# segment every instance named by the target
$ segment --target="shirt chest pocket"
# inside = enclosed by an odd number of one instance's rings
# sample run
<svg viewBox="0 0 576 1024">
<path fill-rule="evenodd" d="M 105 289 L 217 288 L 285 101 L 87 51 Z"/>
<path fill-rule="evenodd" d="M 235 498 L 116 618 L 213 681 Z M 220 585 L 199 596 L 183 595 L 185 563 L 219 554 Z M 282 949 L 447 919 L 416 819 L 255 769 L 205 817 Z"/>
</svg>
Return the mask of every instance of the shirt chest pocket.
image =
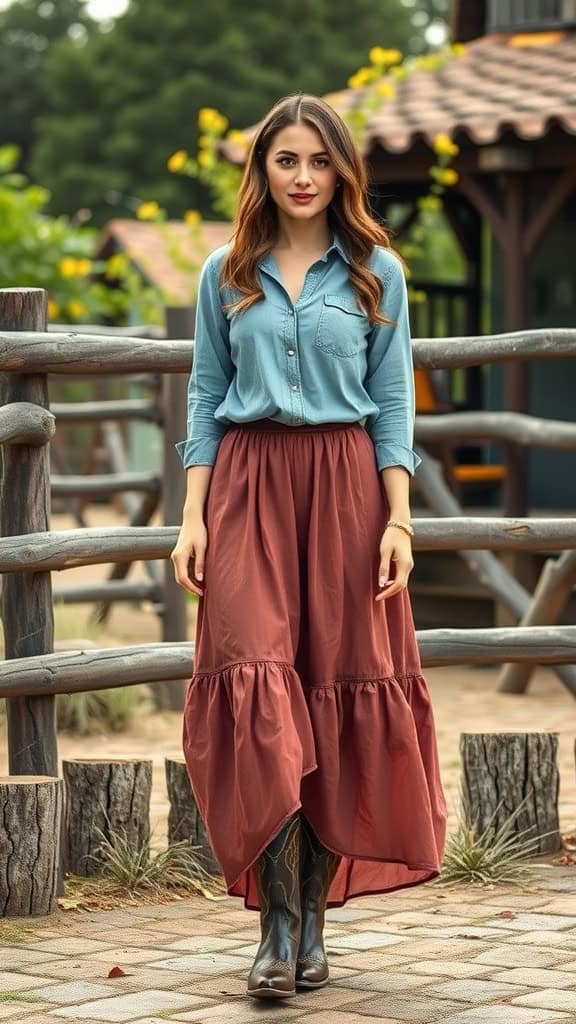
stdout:
<svg viewBox="0 0 576 1024">
<path fill-rule="evenodd" d="M 344 358 L 353 356 L 362 350 L 365 346 L 365 334 L 368 321 L 360 309 L 356 306 L 354 298 L 336 294 L 325 294 L 320 312 L 315 340 L 316 347 L 336 357 Z"/>
</svg>

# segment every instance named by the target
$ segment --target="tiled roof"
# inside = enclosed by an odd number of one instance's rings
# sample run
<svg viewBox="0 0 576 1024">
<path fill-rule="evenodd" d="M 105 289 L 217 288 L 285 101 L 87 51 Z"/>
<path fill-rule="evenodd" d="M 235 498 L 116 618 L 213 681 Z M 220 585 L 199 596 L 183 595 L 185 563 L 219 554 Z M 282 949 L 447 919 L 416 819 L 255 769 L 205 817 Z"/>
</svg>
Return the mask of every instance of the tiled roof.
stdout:
<svg viewBox="0 0 576 1024">
<path fill-rule="evenodd" d="M 370 118 L 362 148 L 367 155 L 376 143 L 390 153 L 405 153 L 421 138 L 431 144 L 437 134 L 446 133 L 461 143 L 465 135 L 475 144 L 481 145 L 496 142 L 506 130 L 512 130 L 520 139 L 533 140 L 543 137 L 555 123 L 569 133 L 576 134 L 576 32 L 555 32 L 520 35 L 496 35 L 484 37 L 467 44 L 464 56 L 449 59 L 436 71 L 418 70 L 398 82 L 395 98 L 382 100 L 382 106 Z M 328 102 L 342 113 L 351 107 L 361 95 L 361 90 L 349 89 L 327 95 Z M 225 154 L 234 162 L 243 162 L 244 154 L 239 148 L 228 145 Z M 245 132 L 249 137 L 256 131 L 255 127 Z"/>
<path fill-rule="evenodd" d="M 113 249 L 122 249 L 150 283 L 162 291 L 168 304 L 188 304 L 193 299 L 199 270 L 206 256 L 213 250 L 229 241 L 231 234 L 231 225 L 223 222 L 203 222 L 197 235 L 185 222 L 173 221 L 161 224 L 132 220 L 116 219 L 108 222 L 103 230 L 98 251 L 103 256 L 108 256 Z"/>
</svg>

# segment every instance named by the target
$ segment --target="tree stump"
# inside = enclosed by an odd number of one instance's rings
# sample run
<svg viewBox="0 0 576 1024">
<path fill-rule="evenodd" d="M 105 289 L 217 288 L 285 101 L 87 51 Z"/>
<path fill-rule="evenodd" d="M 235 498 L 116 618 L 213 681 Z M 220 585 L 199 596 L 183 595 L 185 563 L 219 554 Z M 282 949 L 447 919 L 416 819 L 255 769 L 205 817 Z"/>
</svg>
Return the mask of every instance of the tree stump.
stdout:
<svg viewBox="0 0 576 1024">
<path fill-rule="evenodd" d="M 103 856 L 97 851 L 102 841 L 99 829 L 109 841 L 114 834 L 121 836 L 133 848 L 139 848 L 150 838 L 150 803 L 152 783 L 152 759 L 112 758 L 77 758 L 63 761 L 63 773 L 66 791 L 65 834 L 65 866 L 67 871 L 84 877 L 101 874 L 103 865 Z"/>
<path fill-rule="evenodd" d="M 47 776 L 0 776 L 0 804 L 2 811 L 0 818 L 0 917 L 14 916 L 47 915 L 55 909 L 59 874 L 61 823 L 63 793 L 61 779 Z"/>
<path fill-rule="evenodd" d="M 212 874 L 221 875 L 221 869 L 214 855 L 192 791 L 183 755 L 165 759 L 166 782 L 170 806 L 168 821 L 168 841 L 172 843 L 188 839 L 193 845 L 200 848 L 196 851 L 198 858 L 205 870 Z"/>
<path fill-rule="evenodd" d="M 523 839 L 542 837 L 530 855 L 536 856 L 561 849 L 558 812 L 559 774 L 557 765 L 558 733 L 520 733 L 472 734 L 462 733 L 460 739 L 460 751 L 462 763 L 462 788 L 463 810 L 467 824 L 476 824 L 478 835 L 484 830 L 493 816 L 492 826 L 497 830 L 525 802 L 511 825 L 511 834 L 517 834 L 527 829 L 533 830 L 524 834 Z"/>
</svg>

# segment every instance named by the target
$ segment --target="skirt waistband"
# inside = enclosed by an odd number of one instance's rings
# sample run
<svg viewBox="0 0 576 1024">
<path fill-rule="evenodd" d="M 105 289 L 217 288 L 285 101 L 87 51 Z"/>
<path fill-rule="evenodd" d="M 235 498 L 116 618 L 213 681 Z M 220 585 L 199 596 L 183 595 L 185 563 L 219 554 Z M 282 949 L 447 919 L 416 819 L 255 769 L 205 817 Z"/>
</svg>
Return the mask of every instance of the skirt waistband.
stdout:
<svg viewBox="0 0 576 1024">
<path fill-rule="evenodd" d="M 291 425 L 270 419 L 262 419 L 241 423 L 232 423 L 230 429 L 239 429 L 243 431 L 270 432 L 311 433 L 338 430 L 348 430 L 364 426 L 360 421 L 346 422 L 329 422 L 318 424 Z"/>
</svg>

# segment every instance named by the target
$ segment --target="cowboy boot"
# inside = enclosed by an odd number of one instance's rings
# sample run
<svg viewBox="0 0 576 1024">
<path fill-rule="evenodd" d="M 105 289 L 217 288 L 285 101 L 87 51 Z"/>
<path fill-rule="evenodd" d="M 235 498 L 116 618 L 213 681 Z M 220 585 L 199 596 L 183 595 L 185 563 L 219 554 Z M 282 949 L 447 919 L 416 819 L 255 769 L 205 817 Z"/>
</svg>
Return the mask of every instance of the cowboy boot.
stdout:
<svg viewBox="0 0 576 1024">
<path fill-rule="evenodd" d="M 263 852 L 256 864 L 256 874 L 260 903 L 261 943 L 248 979 L 247 994 L 256 998 L 282 998 L 295 995 L 296 956 L 300 939 L 301 916 L 300 901 L 300 819 L 298 815 L 289 820 Z"/>
<path fill-rule="evenodd" d="M 302 918 L 300 946 L 298 952 L 296 966 L 296 985 L 301 988 L 319 988 L 327 985 L 329 972 L 323 937 L 324 920 L 328 891 L 342 857 L 325 848 L 314 832 L 309 822 L 302 816 L 301 914 Z"/>
</svg>

